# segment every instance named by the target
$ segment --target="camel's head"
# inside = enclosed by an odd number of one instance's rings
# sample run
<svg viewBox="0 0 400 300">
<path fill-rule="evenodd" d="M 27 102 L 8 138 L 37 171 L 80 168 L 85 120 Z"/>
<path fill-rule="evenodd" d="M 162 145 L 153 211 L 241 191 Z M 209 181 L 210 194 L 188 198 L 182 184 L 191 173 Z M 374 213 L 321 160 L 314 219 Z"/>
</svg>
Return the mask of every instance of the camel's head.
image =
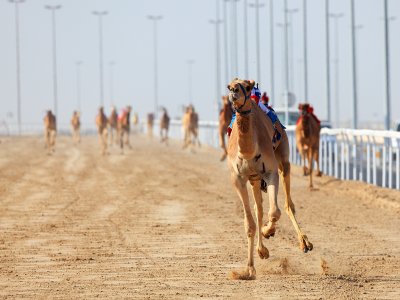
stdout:
<svg viewBox="0 0 400 300">
<path fill-rule="evenodd" d="M 129 104 L 126 108 L 126 110 L 129 114 L 132 110 L 132 108 Z"/>
<path fill-rule="evenodd" d="M 99 113 L 103 114 L 104 112 L 104 107 L 102 106 L 100 106 L 98 110 L 99 112 Z"/>
<path fill-rule="evenodd" d="M 245 103 L 250 97 L 251 92 L 255 84 L 255 81 L 251 80 L 243 80 L 236 78 L 227 86 L 227 87 L 229 91 L 229 100 L 234 106 L 236 108 L 243 106 Z"/>
<path fill-rule="evenodd" d="M 304 116 L 308 114 L 310 110 L 310 105 L 307 103 L 303 103 L 305 104 L 299 104 L 299 106 L 298 107 L 300 112 L 302 116 Z"/>
</svg>

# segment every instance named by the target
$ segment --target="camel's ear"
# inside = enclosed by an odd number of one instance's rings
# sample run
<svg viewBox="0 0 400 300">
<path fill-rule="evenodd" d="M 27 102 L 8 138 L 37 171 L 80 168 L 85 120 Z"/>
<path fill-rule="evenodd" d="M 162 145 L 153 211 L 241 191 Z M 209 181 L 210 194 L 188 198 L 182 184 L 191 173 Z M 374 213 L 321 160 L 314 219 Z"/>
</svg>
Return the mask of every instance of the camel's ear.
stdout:
<svg viewBox="0 0 400 300">
<path fill-rule="evenodd" d="M 229 90 L 230 89 L 230 85 L 227 85 L 227 89 Z"/>
<path fill-rule="evenodd" d="M 251 91 L 254 87 L 255 85 L 255 81 L 253 80 L 246 80 L 247 85 L 246 89 L 247 91 Z"/>
</svg>

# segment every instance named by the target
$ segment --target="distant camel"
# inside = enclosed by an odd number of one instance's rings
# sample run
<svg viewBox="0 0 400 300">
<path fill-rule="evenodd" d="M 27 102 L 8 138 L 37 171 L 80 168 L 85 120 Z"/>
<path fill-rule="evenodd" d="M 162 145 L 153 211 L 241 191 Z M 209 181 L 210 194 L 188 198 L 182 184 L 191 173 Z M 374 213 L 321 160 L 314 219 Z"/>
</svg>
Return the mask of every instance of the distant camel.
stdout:
<svg viewBox="0 0 400 300">
<path fill-rule="evenodd" d="M 163 112 L 160 121 L 160 136 L 162 144 L 164 141 L 168 146 L 168 134 L 169 128 L 170 118 L 166 109 L 167 108 L 162 108 Z"/>
<path fill-rule="evenodd" d="M 317 164 L 317 176 L 321 176 L 322 172 L 320 171 L 319 162 L 319 153 L 320 127 L 319 120 L 314 116 L 313 112 L 313 108 L 307 103 L 303 104 L 299 104 L 299 110 L 301 111 L 301 115 L 297 123 L 296 128 L 296 142 L 297 148 L 301 156 L 303 167 L 304 175 L 309 175 L 309 189 L 313 188 L 312 171 L 313 173 L 313 160 L 315 160 Z M 305 163 L 306 157 L 308 160 L 308 169 L 305 164 Z"/>
<path fill-rule="evenodd" d="M 199 119 L 198 115 L 195 111 L 193 105 L 189 105 L 186 109 L 185 113 L 182 120 L 182 124 L 184 133 L 184 143 L 183 147 L 184 149 L 191 145 L 194 146 L 197 144 L 199 148 L 201 146 L 198 135 L 199 135 Z"/>
<path fill-rule="evenodd" d="M 236 120 L 233 124 L 232 131 L 228 141 L 228 163 L 230 170 L 232 182 L 242 202 L 244 210 L 245 231 L 248 239 L 248 254 L 247 269 L 242 273 L 233 272 L 233 278 L 247 280 L 255 278 L 256 272 L 254 265 L 254 239 L 258 230 L 257 250 L 261 259 L 269 258 L 269 252 L 263 243 L 262 237 L 268 238 L 275 235 L 276 225 L 281 216 L 281 212 L 278 206 L 277 199 L 279 181 L 278 172 L 282 180 L 285 196 L 285 209 L 297 233 L 301 249 L 305 252 L 311 251 L 313 246 L 308 240 L 307 236 L 301 230 L 295 217 L 295 210 L 290 191 L 290 176 L 289 147 L 288 138 L 284 130 L 281 137 L 276 142 L 272 142 L 277 130 L 279 120 L 272 122 L 254 101 L 249 98 L 255 83 L 254 81 L 235 79 L 228 85 L 229 93 L 229 99 L 236 111 Z M 263 202 L 261 188 L 262 179 L 266 182 L 269 201 L 268 223 L 263 224 Z M 247 187 L 247 182 L 250 182 L 255 202 L 255 211 L 257 219 L 257 226 L 252 215 Z"/>
<path fill-rule="evenodd" d="M 115 106 L 112 106 L 110 115 L 108 119 L 109 130 L 110 134 L 110 145 L 114 144 L 112 143 L 118 144 L 118 135 L 117 131 L 118 121 L 118 117 L 117 110 Z"/>
<path fill-rule="evenodd" d="M 153 136 L 154 117 L 154 114 L 153 113 L 149 113 L 147 116 L 147 133 L 150 138 L 154 137 Z"/>
<path fill-rule="evenodd" d="M 104 112 L 104 108 L 101 106 L 96 117 L 96 124 L 98 132 L 99 140 L 101 147 L 103 156 L 107 154 L 107 136 L 108 134 L 107 129 L 108 121 L 106 116 Z"/>
<path fill-rule="evenodd" d="M 74 111 L 71 119 L 71 123 L 72 135 L 74 143 L 76 144 L 80 143 L 80 125 L 81 127 L 80 118 L 80 114 L 78 111 Z"/>
<path fill-rule="evenodd" d="M 127 106 L 125 110 L 124 108 L 121 113 L 118 117 L 118 127 L 117 125 L 118 133 L 118 138 L 121 151 L 123 154 L 124 147 L 124 143 L 128 148 L 132 148 L 131 147 L 129 140 L 130 128 L 130 120 L 131 106 Z"/>
<path fill-rule="evenodd" d="M 219 137 L 220 147 L 222 148 L 223 152 L 222 157 L 221 155 L 220 161 L 226 160 L 227 152 L 225 138 L 227 135 L 227 130 L 231 121 L 233 112 L 231 104 L 229 101 L 228 96 L 224 96 L 222 97 L 223 105 L 219 115 Z"/>
<path fill-rule="evenodd" d="M 45 117 L 44 118 L 45 135 L 46 147 L 48 150 L 48 154 L 50 154 L 55 151 L 56 136 L 57 130 L 56 121 L 56 117 L 52 112 L 51 110 L 48 110 Z"/>
</svg>

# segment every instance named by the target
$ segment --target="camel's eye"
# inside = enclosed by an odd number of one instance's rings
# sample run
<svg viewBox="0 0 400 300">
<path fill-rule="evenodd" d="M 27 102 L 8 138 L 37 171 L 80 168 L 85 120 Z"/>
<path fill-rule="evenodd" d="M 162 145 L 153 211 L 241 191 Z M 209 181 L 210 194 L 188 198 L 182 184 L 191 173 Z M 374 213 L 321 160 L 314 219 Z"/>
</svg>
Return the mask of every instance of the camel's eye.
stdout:
<svg viewBox="0 0 400 300">
<path fill-rule="evenodd" d="M 238 93 L 239 91 L 238 87 L 237 89 L 236 87 L 234 90 L 235 93 Z"/>
</svg>

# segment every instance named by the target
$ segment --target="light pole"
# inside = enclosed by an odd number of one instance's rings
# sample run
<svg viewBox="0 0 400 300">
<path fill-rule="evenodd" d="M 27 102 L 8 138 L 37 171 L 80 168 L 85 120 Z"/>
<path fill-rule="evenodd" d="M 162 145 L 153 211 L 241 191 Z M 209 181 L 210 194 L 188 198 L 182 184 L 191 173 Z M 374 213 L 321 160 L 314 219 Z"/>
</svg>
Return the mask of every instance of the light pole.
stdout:
<svg viewBox="0 0 400 300">
<path fill-rule="evenodd" d="M 219 110 L 220 100 L 219 102 L 220 92 L 220 73 L 219 68 L 220 64 L 219 45 L 219 33 L 218 35 L 219 30 L 219 26 L 222 22 L 221 20 L 217 19 L 215 20 L 210 20 L 209 22 L 213 25 L 215 26 L 216 40 L 215 46 L 216 48 L 216 101 L 218 110 Z"/>
<path fill-rule="evenodd" d="M 345 15 L 342 13 L 338 13 L 336 14 L 332 13 L 329 15 L 334 21 L 334 26 L 335 48 L 335 57 L 334 61 L 335 67 L 335 96 L 334 100 L 336 103 L 335 108 L 335 126 L 339 128 L 339 122 L 340 122 L 339 118 L 340 114 L 339 110 L 340 106 L 339 101 L 340 97 L 339 84 L 339 19 L 343 17 Z"/>
<path fill-rule="evenodd" d="M 289 64 L 288 37 L 288 15 L 287 0 L 284 0 L 284 41 L 285 49 L 284 53 L 285 61 L 285 89 L 284 93 L 285 103 L 285 119 L 288 125 L 289 112 L 288 110 L 289 92 Z"/>
<path fill-rule="evenodd" d="M 293 51 L 294 47 L 293 38 L 293 17 L 292 19 L 293 14 L 297 13 L 299 11 L 296 7 L 296 9 L 287 9 L 288 21 L 288 26 L 290 26 L 290 29 L 288 33 L 288 49 L 289 49 L 288 53 L 289 59 L 288 57 L 289 71 L 289 80 L 288 87 L 289 91 L 294 92 L 294 58 Z"/>
<path fill-rule="evenodd" d="M 391 96 L 390 63 L 390 53 L 389 30 L 389 21 L 394 20 L 394 17 L 389 17 L 388 12 L 388 0 L 384 0 L 384 29 L 385 51 L 385 91 L 386 95 L 385 108 L 385 129 L 389 131 L 391 124 Z"/>
<path fill-rule="evenodd" d="M 109 80 L 110 98 L 110 103 L 112 107 L 114 104 L 114 67 L 116 63 L 114 61 L 110 61 L 109 64 Z"/>
<path fill-rule="evenodd" d="M 357 79 L 356 46 L 356 35 L 355 31 L 356 29 L 355 22 L 354 1 L 355 0 L 351 0 L 350 4 L 351 14 L 351 35 L 352 41 L 351 40 L 352 49 L 352 69 L 353 97 L 353 106 L 352 129 L 356 129 L 358 125 L 357 114 Z"/>
<path fill-rule="evenodd" d="M 52 31 L 53 53 L 53 86 L 54 108 L 54 113 L 58 118 L 58 106 L 57 75 L 57 64 L 56 33 L 56 21 L 55 14 L 56 10 L 61 9 L 62 5 L 46 5 L 45 8 L 51 11 L 52 15 Z"/>
<path fill-rule="evenodd" d="M 99 25 L 99 74 L 100 94 L 100 105 L 104 107 L 104 94 L 103 73 L 103 17 L 109 13 L 106 11 L 93 11 L 92 13 L 96 16 L 98 17 Z"/>
<path fill-rule="evenodd" d="M 195 62 L 193 59 L 190 59 L 186 61 L 188 69 L 188 104 L 192 103 L 192 71 L 192 67 Z"/>
<path fill-rule="evenodd" d="M 331 98 L 330 77 L 330 38 L 329 17 L 329 0 L 325 0 L 325 19 L 326 41 L 326 82 L 327 88 L 326 92 L 327 100 L 327 119 L 330 124 L 331 120 Z"/>
<path fill-rule="evenodd" d="M 222 3 L 224 4 L 223 9 L 223 18 L 224 26 L 223 31 L 224 29 L 224 53 L 225 75 L 225 84 L 228 84 L 230 81 L 229 66 L 228 39 L 228 16 L 227 18 L 228 13 L 227 2 L 230 0 L 226 0 Z"/>
<path fill-rule="evenodd" d="M 232 68 L 231 72 L 233 77 L 238 77 L 238 54 L 237 25 L 237 2 L 241 0 L 224 0 L 232 3 L 231 8 L 231 37 L 232 35 L 231 44 L 231 62 Z"/>
<path fill-rule="evenodd" d="M 17 111 L 18 131 L 20 135 L 21 133 L 21 122 L 22 124 L 21 115 L 21 87 L 20 66 L 20 45 L 19 18 L 19 4 L 23 3 L 26 0 L 9 0 L 10 2 L 15 4 L 15 17 L 16 39 L 16 72 L 17 94 Z"/>
<path fill-rule="evenodd" d="M 250 4 L 249 6 L 255 9 L 255 13 L 256 31 L 256 57 L 257 69 L 256 67 L 257 73 L 257 82 L 261 82 L 260 65 L 260 39 L 259 20 L 259 9 L 264 6 L 264 4 L 260 4 L 258 0 L 256 0 L 255 3 Z"/>
<path fill-rule="evenodd" d="M 274 13 L 273 4 L 273 0 L 270 0 L 270 10 L 269 14 L 270 22 L 270 81 L 271 79 L 270 93 L 271 99 L 275 101 L 274 93 L 275 91 L 274 67 L 274 17 L 273 19 Z"/>
<path fill-rule="evenodd" d="M 303 50 L 304 70 L 304 100 L 307 104 L 308 100 L 308 55 L 307 34 L 307 6 L 307 0 L 303 0 Z"/>
<path fill-rule="evenodd" d="M 75 63 L 76 67 L 76 79 L 77 97 L 77 109 L 80 113 L 81 111 L 81 78 L 80 69 L 82 65 L 82 61 L 78 61 Z"/>
<path fill-rule="evenodd" d="M 247 80 L 249 75 L 248 66 L 248 14 L 247 9 L 248 7 L 247 0 L 244 0 L 244 6 L 243 10 L 244 20 L 244 75 Z"/>
<path fill-rule="evenodd" d="M 150 20 L 153 21 L 154 26 L 153 27 L 154 50 L 154 102 L 155 117 L 157 120 L 158 110 L 158 58 L 157 53 L 158 53 L 157 32 L 157 22 L 161 20 L 164 17 L 160 15 L 156 16 L 154 15 L 150 15 L 146 17 Z"/>
</svg>

